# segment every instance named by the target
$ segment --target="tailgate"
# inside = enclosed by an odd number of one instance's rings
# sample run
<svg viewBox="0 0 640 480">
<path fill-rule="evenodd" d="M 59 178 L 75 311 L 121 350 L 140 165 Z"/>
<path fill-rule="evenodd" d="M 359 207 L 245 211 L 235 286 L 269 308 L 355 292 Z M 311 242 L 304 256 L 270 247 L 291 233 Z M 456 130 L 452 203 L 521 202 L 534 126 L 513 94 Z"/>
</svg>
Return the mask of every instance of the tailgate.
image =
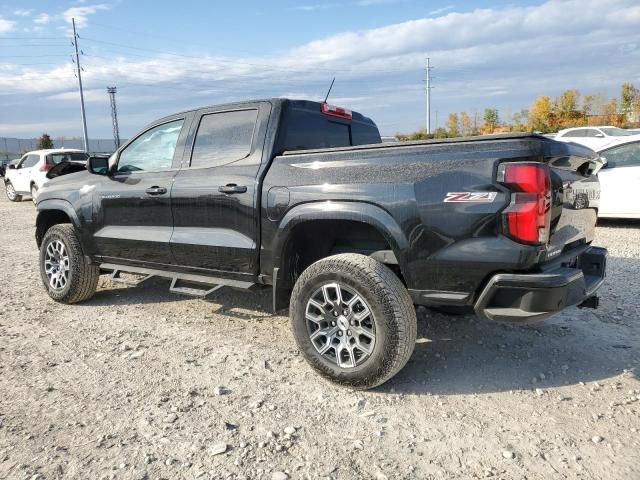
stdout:
<svg viewBox="0 0 640 480">
<path fill-rule="evenodd" d="M 551 213 L 550 236 L 546 259 L 552 259 L 563 253 L 592 241 L 594 237 L 600 198 L 600 187 L 597 173 L 603 164 L 596 152 L 577 144 L 546 140 L 543 145 L 543 153 L 545 161 L 551 169 Z"/>
</svg>

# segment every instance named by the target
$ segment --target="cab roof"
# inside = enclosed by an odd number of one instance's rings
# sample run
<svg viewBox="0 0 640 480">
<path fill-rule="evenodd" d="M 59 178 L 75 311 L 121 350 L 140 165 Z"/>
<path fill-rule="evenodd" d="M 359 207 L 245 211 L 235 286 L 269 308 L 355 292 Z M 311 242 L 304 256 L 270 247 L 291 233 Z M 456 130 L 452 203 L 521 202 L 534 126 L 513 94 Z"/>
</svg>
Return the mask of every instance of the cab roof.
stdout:
<svg viewBox="0 0 640 480">
<path fill-rule="evenodd" d="M 86 153 L 85 151 L 80 149 L 64 148 L 55 148 L 53 149 L 45 149 L 35 150 L 27 152 L 23 155 L 38 154 L 64 153 Z"/>
</svg>

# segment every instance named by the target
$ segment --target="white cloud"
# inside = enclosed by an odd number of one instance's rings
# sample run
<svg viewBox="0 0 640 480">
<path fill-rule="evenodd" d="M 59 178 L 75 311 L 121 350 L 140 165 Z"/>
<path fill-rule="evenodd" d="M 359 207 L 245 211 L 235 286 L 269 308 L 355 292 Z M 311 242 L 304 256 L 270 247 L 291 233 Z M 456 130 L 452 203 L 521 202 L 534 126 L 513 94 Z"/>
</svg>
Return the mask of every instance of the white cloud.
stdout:
<svg viewBox="0 0 640 480">
<path fill-rule="evenodd" d="M 52 19 L 50 15 L 46 13 L 39 13 L 33 20 L 34 23 L 42 25 L 49 23 Z"/>
<path fill-rule="evenodd" d="M 321 4 L 315 4 L 299 5 L 294 7 L 294 10 L 306 11 L 309 12 L 319 10 L 329 9 L 341 7 L 344 4 L 336 3 L 325 3 Z"/>
<path fill-rule="evenodd" d="M 551 0 L 536 6 L 517 6 L 461 12 L 449 11 L 446 15 L 412 20 L 367 30 L 344 32 L 312 41 L 275 56 L 231 58 L 207 55 L 144 55 L 150 58 L 122 54 L 113 57 L 101 50 L 85 51 L 83 80 L 92 106 L 108 106 L 104 86 L 114 83 L 126 93 L 118 99 L 124 107 L 136 105 L 151 121 L 153 112 L 135 97 L 151 94 L 165 97 L 162 114 L 204 104 L 255 97 L 275 96 L 285 92 L 296 93 L 297 97 L 322 98 L 333 76 L 338 77 L 331 97 L 339 104 L 367 113 L 370 109 L 381 124 L 408 130 L 424 123 L 424 65 L 427 54 L 437 68 L 433 101 L 443 119 L 448 111 L 481 109 L 487 106 L 526 108 L 538 94 L 556 95 L 565 88 L 577 88 L 586 93 L 617 93 L 623 81 L 640 82 L 640 6 L 636 0 L 611 0 L 607 3 L 594 0 Z M 22 67 L 0 70 L 0 90 L 8 96 L 30 98 L 32 94 L 49 96 L 58 106 L 78 100 L 70 64 L 44 72 Z M 94 5 L 79 13 L 85 17 L 103 9 Z"/>
<path fill-rule="evenodd" d="M 105 102 L 108 97 L 107 96 L 106 89 L 83 89 L 84 98 L 85 102 Z M 69 91 L 54 94 L 47 97 L 49 100 L 70 101 L 79 101 L 79 93 L 77 89 Z"/>
<path fill-rule="evenodd" d="M 435 15 L 433 16 L 439 15 L 452 10 L 455 8 L 453 5 L 450 5 L 435 9 L 429 12 L 430 15 Z"/>
<path fill-rule="evenodd" d="M 585 52 L 591 52 L 601 58 L 605 54 L 609 61 L 618 54 L 628 57 L 622 61 L 630 68 L 632 57 L 640 54 L 640 6 L 634 0 L 611 0 L 606 6 L 598 0 L 571 0 L 562 2 L 552 1 L 533 7 L 513 7 L 502 9 L 479 9 L 466 13 L 450 13 L 443 17 L 418 19 L 362 31 L 340 33 L 299 46 L 278 57 L 244 58 L 211 57 L 205 54 L 198 56 L 162 55 L 142 60 L 122 54 L 109 60 L 90 56 L 82 62 L 91 64 L 85 77 L 90 81 L 106 81 L 114 78 L 122 82 L 225 82 L 231 80 L 262 82 L 269 79 L 292 85 L 302 82 L 338 77 L 338 82 L 355 79 L 366 82 L 383 74 L 396 74 L 403 72 L 420 72 L 428 53 L 432 62 L 445 72 L 480 67 L 511 77 L 521 75 L 536 78 L 539 68 L 556 69 L 571 67 L 577 72 L 594 70 L 593 65 L 585 64 Z M 17 91 L 46 91 L 51 82 L 46 77 L 16 83 L 15 76 L 8 80 L 0 77 L 0 87 Z M 66 10 L 64 18 L 75 15 L 86 20 L 86 16 L 109 7 L 102 4 Z M 492 71 L 483 71 L 482 76 L 490 76 Z M 464 75 L 468 76 L 473 71 L 467 70 Z"/>
<path fill-rule="evenodd" d="M 48 122 L 41 122 L 27 122 L 19 123 L 15 122 L 7 123 L 0 123 L 0 135 L 9 137 L 30 136 L 38 135 L 45 131 L 51 131 L 52 123 Z M 73 129 L 78 127 L 78 120 L 65 120 L 57 122 L 56 126 L 60 129 Z"/>
<path fill-rule="evenodd" d="M 0 34 L 7 32 L 12 30 L 15 24 L 15 22 L 5 19 L 2 17 L 0 17 Z"/>
<path fill-rule="evenodd" d="M 359 0 L 357 3 L 358 6 L 373 6 L 389 4 L 399 3 L 407 1 L 408 0 Z"/>
<path fill-rule="evenodd" d="M 30 16 L 35 11 L 32 9 L 18 9 L 14 11 L 13 14 L 17 16 L 26 17 Z"/>
<path fill-rule="evenodd" d="M 64 11 L 62 15 L 65 21 L 70 24 L 72 23 L 72 19 L 75 19 L 76 27 L 78 28 L 82 28 L 86 26 L 88 21 L 88 16 L 92 15 L 100 11 L 109 10 L 110 6 L 107 4 L 98 4 L 94 5 L 91 5 L 75 7 L 70 8 Z"/>
</svg>

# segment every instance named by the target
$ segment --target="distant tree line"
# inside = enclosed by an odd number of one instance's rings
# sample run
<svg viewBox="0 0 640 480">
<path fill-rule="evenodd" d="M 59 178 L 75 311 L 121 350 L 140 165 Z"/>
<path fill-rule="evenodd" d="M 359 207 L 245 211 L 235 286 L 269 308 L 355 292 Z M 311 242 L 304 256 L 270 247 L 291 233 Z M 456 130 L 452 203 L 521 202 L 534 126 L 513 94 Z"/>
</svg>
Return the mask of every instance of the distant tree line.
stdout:
<svg viewBox="0 0 640 480">
<path fill-rule="evenodd" d="M 538 132 L 545 133 L 556 132 L 561 129 L 589 125 L 612 125 L 622 127 L 630 127 L 640 125 L 640 90 L 630 83 L 624 83 L 621 87 L 620 97 L 605 98 L 600 95 L 583 95 L 576 89 L 567 90 L 557 97 L 540 96 L 535 99 L 528 110 L 522 110 L 505 119 L 500 118 L 498 110 L 493 108 L 486 108 L 481 118 L 476 112 L 471 116 L 466 112 L 448 114 L 445 127 L 440 127 L 430 134 L 424 129 L 408 134 L 396 134 L 398 140 L 419 140 L 435 138 L 446 138 L 508 132 Z"/>
</svg>

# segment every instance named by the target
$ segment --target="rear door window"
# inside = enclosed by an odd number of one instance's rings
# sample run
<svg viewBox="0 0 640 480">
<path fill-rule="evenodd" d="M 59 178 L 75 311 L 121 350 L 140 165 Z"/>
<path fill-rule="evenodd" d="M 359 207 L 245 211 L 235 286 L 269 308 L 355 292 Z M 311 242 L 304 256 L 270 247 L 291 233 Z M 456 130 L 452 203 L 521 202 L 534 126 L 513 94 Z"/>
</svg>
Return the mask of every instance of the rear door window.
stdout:
<svg viewBox="0 0 640 480">
<path fill-rule="evenodd" d="M 232 163 L 247 157 L 251 151 L 258 113 L 257 109 L 214 113 L 203 115 L 200 121 L 195 138 L 190 164 L 190 168 L 209 167 L 216 167 Z"/>
</svg>

